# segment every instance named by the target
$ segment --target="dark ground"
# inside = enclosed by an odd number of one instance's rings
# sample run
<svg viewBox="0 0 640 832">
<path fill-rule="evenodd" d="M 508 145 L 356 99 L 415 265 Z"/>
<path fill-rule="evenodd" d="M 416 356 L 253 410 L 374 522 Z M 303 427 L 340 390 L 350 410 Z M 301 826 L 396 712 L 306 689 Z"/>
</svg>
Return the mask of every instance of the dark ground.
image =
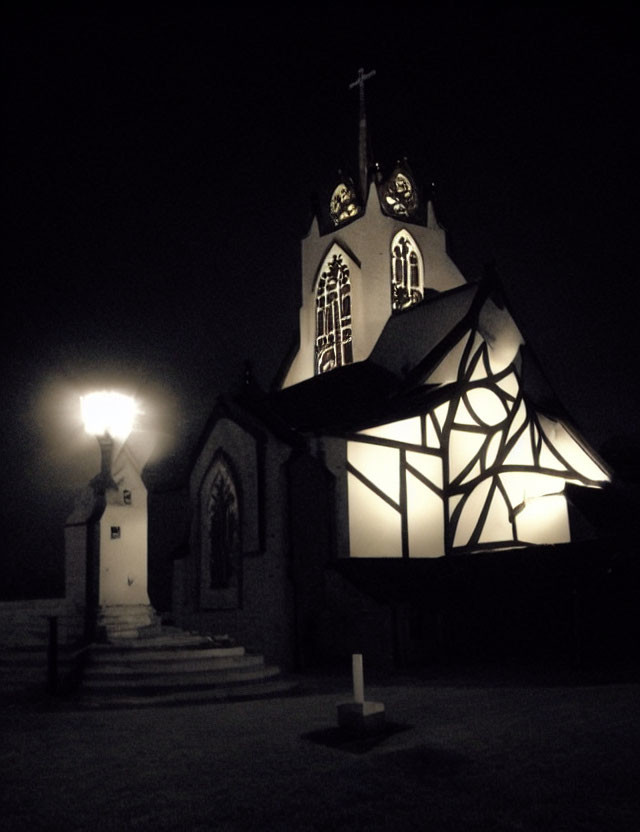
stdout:
<svg viewBox="0 0 640 832">
<path fill-rule="evenodd" d="M 640 807 L 637 785 L 640 768 L 640 683 L 545 675 L 488 671 L 428 678 L 372 678 L 366 697 L 386 703 L 387 721 L 400 729 L 375 744 L 328 744 L 336 719 L 336 704 L 349 698 L 349 677 L 302 677 L 298 695 L 260 701 L 137 710 L 80 711 L 45 702 L 8 706 L 0 712 L 0 753 L 3 829 L 8 830 L 396 830 L 482 830 L 628 832 L 639 827 Z"/>
</svg>

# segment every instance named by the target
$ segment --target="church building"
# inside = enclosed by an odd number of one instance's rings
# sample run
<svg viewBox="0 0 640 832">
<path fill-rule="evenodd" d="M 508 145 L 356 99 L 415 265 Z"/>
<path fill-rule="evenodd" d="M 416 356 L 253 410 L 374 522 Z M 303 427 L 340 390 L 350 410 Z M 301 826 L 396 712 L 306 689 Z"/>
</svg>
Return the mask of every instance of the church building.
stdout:
<svg viewBox="0 0 640 832">
<path fill-rule="evenodd" d="M 285 667 L 302 668 L 360 651 L 383 663 L 406 653 L 413 619 L 421 619 L 421 638 L 436 641 L 442 623 L 436 595 L 437 564 L 474 562 L 492 553 L 516 560 L 530 548 L 569 543 L 585 531 L 566 495 L 573 488 L 600 488 L 610 479 L 604 465 L 579 437 L 548 390 L 493 274 L 469 283 L 448 255 L 445 231 L 439 226 L 432 198 L 422 196 L 406 159 L 385 174 L 368 159 L 363 71 L 359 71 L 360 125 L 359 182 L 342 177 L 303 242 L 298 346 L 269 392 L 261 391 L 248 376 L 241 395 L 221 397 L 201 439 L 190 476 L 192 520 L 189 555 L 175 562 L 173 600 L 175 622 L 183 627 L 227 634 Z"/>
</svg>

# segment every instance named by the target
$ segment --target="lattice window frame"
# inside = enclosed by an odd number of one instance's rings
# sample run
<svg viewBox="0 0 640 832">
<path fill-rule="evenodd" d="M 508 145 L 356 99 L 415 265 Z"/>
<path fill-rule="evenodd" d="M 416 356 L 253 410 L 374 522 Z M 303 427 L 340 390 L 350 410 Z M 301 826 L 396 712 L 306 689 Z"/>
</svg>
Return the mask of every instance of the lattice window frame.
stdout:
<svg viewBox="0 0 640 832">
<path fill-rule="evenodd" d="M 393 237 L 390 244 L 390 272 L 391 308 L 393 313 L 400 312 L 422 301 L 424 297 L 424 265 L 421 250 L 413 236 L 406 228 L 401 228 Z"/>
<path fill-rule="evenodd" d="M 452 384 L 450 398 L 430 410 L 410 417 L 420 419 L 420 442 L 403 442 L 361 432 L 345 436 L 348 441 L 396 449 L 398 454 L 399 476 L 399 499 L 394 499 L 348 460 L 346 466 L 347 472 L 393 509 L 400 518 L 402 557 L 410 557 L 407 497 L 408 474 L 414 477 L 442 499 L 444 531 L 444 554 L 461 553 L 536 545 L 542 541 L 529 539 L 518 532 L 518 515 L 525 510 L 528 500 L 563 496 L 566 481 L 599 488 L 609 477 L 574 436 L 568 435 L 602 476 L 589 476 L 575 466 L 555 445 L 545 420 L 524 399 L 515 362 L 494 373 L 491 366 L 490 347 L 473 327 L 466 333 L 456 381 Z M 481 540 L 496 492 L 504 503 L 511 532 L 502 539 Z M 453 476 L 451 470 L 451 443 L 459 439 L 459 434 L 483 437 L 476 449 Z M 442 468 L 442 488 L 409 463 L 407 456 L 409 452 L 428 454 L 440 460 Z M 469 535 L 464 535 L 462 543 L 456 543 L 456 537 L 464 510 L 478 486 L 486 490 Z M 505 477 L 513 474 L 537 477 L 529 480 L 529 486 L 542 482 L 551 490 L 517 499 L 509 490 Z M 483 390 L 504 408 L 504 418 L 490 421 L 475 411 L 474 397 L 477 390 Z M 508 462 L 518 443 L 522 443 L 532 462 L 524 464 Z M 462 403 L 468 422 L 456 420 Z M 428 429 L 436 439 L 430 445 L 427 441 Z M 557 423 L 562 431 L 567 430 L 561 423 Z"/>
<path fill-rule="evenodd" d="M 315 374 L 318 375 L 353 362 L 353 344 L 351 304 L 351 287 L 350 272 L 346 254 L 342 250 L 331 249 L 320 268 L 315 290 L 316 308 L 316 331 L 314 355 Z"/>
</svg>

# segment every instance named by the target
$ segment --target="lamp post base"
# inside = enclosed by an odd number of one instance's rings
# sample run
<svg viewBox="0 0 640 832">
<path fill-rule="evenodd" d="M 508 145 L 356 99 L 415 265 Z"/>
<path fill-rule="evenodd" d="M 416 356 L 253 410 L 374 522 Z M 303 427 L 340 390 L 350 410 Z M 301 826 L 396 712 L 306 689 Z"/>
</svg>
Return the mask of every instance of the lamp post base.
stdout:
<svg viewBox="0 0 640 832">
<path fill-rule="evenodd" d="M 131 605 L 112 605 L 100 607 L 97 615 L 96 626 L 96 632 L 97 640 L 101 642 L 110 642 L 116 640 L 142 639 L 159 635 L 161 631 L 161 619 L 151 605 L 138 604 L 140 605 L 129 604 Z"/>
<path fill-rule="evenodd" d="M 359 736 L 364 736 L 377 733 L 385 729 L 385 707 L 383 703 L 370 701 L 363 702 L 350 702 L 342 703 L 337 706 L 338 724 L 341 729 L 349 733 Z"/>
</svg>

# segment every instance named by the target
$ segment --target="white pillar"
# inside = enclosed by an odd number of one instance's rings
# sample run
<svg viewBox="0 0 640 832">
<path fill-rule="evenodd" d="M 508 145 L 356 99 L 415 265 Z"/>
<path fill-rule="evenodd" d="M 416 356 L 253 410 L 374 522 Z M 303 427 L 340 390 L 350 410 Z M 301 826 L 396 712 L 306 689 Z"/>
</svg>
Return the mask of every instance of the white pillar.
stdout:
<svg viewBox="0 0 640 832">
<path fill-rule="evenodd" d="M 363 658 L 362 654 L 353 654 L 352 657 L 353 694 L 354 703 L 364 703 L 364 691 L 363 668 Z"/>
</svg>

